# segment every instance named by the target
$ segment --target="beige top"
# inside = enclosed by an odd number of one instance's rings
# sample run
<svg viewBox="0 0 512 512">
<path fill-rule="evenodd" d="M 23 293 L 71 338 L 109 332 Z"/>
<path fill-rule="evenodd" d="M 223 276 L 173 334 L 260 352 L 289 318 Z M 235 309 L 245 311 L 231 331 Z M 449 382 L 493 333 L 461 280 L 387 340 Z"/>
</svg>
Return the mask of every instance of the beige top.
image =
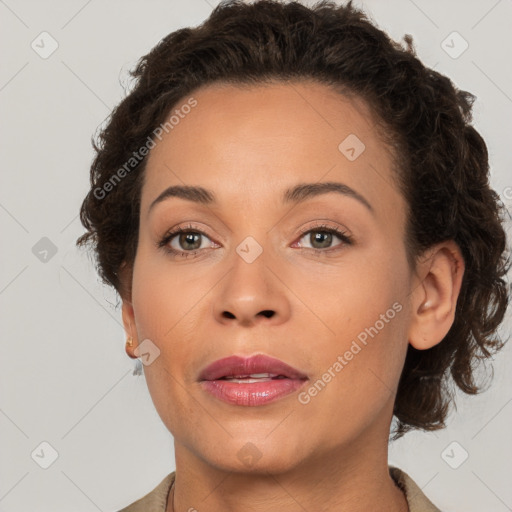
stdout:
<svg viewBox="0 0 512 512">
<path fill-rule="evenodd" d="M 389 465 L 390 474 L 393 479 L 400 488 L 404 491 L 409 507 L 409 512 L 441 512 L 424 494 L 415 482 L 404 472 L 398 468 Z M 143 497 L 118 512 L 165 512 L 167 504 L 167 497 L 175 476 L 175 471 L 168 475 L 159 483 L 157 487 Z"/>
</svg>

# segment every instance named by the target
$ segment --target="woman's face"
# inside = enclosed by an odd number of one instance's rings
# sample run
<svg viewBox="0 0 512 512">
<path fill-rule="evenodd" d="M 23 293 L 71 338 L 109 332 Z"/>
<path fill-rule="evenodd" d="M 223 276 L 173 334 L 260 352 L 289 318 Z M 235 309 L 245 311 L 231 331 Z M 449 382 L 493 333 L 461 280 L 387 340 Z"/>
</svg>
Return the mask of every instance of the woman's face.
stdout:
<svg viewBox="0 0 512 512">
<path fill-rule="evenodd" d="M 408 343 L 409 310 L 408 299 L 414 285 L 404 246 L 406 205 L 393 180 L 390 155 L 378 137 L 366 106 L 337 94 L 319 83 L 296 83 L 241 88 L 215 85 L 201 88 L 175 108 L 177 116 L 149 155 L 141 198 L 139 242 L 133 272 L 131 304 L 125 299 L 122 313 L 136 327 L 137 341 L 146 357 L 145 374 L 154 405 L 175 440 L 177 457 L 197 458 L 210 465 L 230 471 L 283 471 L 339 451 L 355 450 L 359 453 L 386 448 L 394 399 Z M 280 360 L 299 371 L 303 379 L 278 379 L 262 376 L 230 382 L 218 377 L 201 383 L 201 372 L 214 361 L 234 355 L 246 358 L 260 353 Z M 198 201 L 207 195 L 197 194 L 188 198 L 174 194 L 152 203 L 171 186 L 201 187 L 210 191 L 213 201 Z M 186 231 L 160 244 L 167 234 L 177 226 Z M 339 188 L 321 188 L 326 182 L 339 184 Z M 308 185 L 290 193 L 298 185 Z"/>
</svg>

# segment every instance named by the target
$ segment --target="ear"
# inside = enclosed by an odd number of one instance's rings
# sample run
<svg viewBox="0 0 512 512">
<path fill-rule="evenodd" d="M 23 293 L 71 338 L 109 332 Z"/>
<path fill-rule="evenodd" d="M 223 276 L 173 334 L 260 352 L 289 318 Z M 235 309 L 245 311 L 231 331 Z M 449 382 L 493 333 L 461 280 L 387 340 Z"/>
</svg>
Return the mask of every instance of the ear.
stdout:
<svg viewBox="0 0 512 512">
<path fill-rule="evenodd" d="M 427 251 L 425 257 L 418 265 L 417 272 L 418 280 L 412 293 L 412 318 L 408 334 L 409 343 L 418 350 L 426 350 L 441 342 L 450 329 L 454 321 L 457 301 L 461 287 L 465 267 L 464 260 L 459 247 L 452 239 L 436 245 Z"/>
<path fill-rule="evenodd" d="M 123 299 L 122 304 L 122 318 L 123 324 L 127 339 L 132 338 L 132 345 L 125 344 L 125 349 L 128 356 L 134 359 L 138 358 L 137 357 L 134 352 L 134 351 L 138 345 L 137 332 L 136 333 L 135 323 L 134 312 L 132 303 L 128 299 Z"/>
<path fill-rule="evenodd" d="M 132 269 L 131 271 L 123 261 L 119 271 L 121 291 L 120 293 L 122 300 L 122 320 L 127 339 L 132 338 L 132 346 L 125 345 L 125 349 L 128 356 L 134 359 L 138 357 L 133 353 L 138 344 L 137 333 L 133 306 L 131 300 L 131 285 Z"/>
</svg>

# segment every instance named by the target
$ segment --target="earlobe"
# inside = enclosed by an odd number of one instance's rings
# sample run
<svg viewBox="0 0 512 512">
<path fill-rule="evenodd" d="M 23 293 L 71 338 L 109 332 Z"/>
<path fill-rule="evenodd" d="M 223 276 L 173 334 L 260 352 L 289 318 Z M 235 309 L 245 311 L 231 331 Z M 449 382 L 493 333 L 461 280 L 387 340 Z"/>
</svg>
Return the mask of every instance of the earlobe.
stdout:
<svg viewBox="0 0 512 512">
<path fill-rule="evenodd" d="M 441 342 L 449 331 L 454 321 L 457 302 L 461 287 L 464 270 L 464 260 L 458 245 L 450 240 L 437 245 L 430 250 L 428 255 L 419 265 L 419 279 L 412 294 L 412 317 L 409 332 L 409 343 L 418 350 L 426 350 Z"/>
</svg>

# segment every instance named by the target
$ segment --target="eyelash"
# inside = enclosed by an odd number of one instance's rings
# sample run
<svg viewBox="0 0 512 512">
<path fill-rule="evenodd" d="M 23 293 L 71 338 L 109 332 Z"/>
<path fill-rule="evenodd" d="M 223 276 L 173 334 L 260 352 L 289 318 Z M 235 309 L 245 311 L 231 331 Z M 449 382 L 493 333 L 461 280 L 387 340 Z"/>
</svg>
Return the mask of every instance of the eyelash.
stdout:
<svg viewBox="0 0 512 512">
<path fill-rule="evenodd" d="M 168 244 L 176 235 L 184 233 L 193 233 L 203 235 L 208 238 L 210 238 L 204 232 L 196 228 L 192 225 L 188 225 L 183 227 L 178 227 L 166 233 L 160 241 L 156 244 L 158 248 L 162 248 L 167 253 L 173 257 L 181 257 L 186 258 L 190 256 L 193 256 L 202 251 L 202 249 L 198 249 L 193 251 L 178 251 L 170 247 Z M 311 227 L 311 226 L 300 231 L 300 236 L 299 240 L 303 238 L 305 234 L 312 232 L 317 232 L 328 233 L 336 235 L 343 243 L 332 248 L 325 249 L 303 248 L 312 251 L 318 254 L 325 253 L 338 250 L 344 244 L 349 245 L 353 245 L 353 237 L 346 232 L 338 228 L 327 226 L 329 225 L 322 224 Z"/>
</svg>

